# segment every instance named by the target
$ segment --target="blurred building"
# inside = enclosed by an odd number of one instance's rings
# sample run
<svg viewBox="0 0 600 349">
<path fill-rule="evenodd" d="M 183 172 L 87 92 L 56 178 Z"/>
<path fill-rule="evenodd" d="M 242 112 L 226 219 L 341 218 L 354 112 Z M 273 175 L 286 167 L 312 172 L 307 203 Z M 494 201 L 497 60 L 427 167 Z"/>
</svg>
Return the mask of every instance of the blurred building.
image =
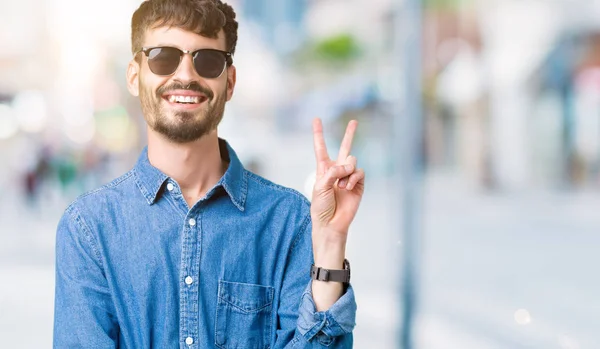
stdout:
<svg viewBox="0 0 600 349">
<path fill-rule="evenodd" d="M 594 15 L 600 13 L 598 1 L 560 1 L 549 3 L 534 1 L 472 1 L 432 2 L 425 12 L 424 56 L 426 143 L 427 162 L 431 168 L 455 172 L 480 188 L 515 190 L 534 187 L 558 187 L 597 182 L 597 156 L 599 140 L 590 93 L 594 89 L 589 82 L 595 79 L 596 58 L 594 37 L 598 26 Z"/>
</svg>

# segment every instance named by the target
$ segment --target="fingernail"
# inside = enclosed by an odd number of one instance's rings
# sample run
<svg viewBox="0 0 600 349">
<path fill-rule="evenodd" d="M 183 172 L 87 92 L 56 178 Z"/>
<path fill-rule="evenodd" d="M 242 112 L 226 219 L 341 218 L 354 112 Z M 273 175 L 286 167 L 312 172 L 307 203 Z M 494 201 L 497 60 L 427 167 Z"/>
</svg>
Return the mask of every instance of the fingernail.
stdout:
<svg viewBox="0 0 600 349">
<path fill-rule="evenodd" d="M 353 166 L 349 164 L 348 164 L 344 166 L 345 170 L 348 171 L 352 170 Z"/>
<path fill-rule="evenodd" d="M 342 188 L 346 186 L 347 181 L 344 179 L 342 180 L 340 180 L 339 183 L 339 187 Z"/>
</svg>

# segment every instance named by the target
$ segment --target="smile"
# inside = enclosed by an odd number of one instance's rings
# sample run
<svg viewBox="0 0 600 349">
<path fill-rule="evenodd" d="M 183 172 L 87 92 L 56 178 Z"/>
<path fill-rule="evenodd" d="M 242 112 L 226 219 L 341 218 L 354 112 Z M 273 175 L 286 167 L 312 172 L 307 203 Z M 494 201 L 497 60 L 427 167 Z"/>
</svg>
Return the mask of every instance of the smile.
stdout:
<svg viewBox="0 0 600 349">
<path fill-rule="evenodd" d="M 166 98 L 170 103 L 195 104 L 198 104 L 206 100 L 206 97 L 202 96 L 191 96 L 175 95 L 171 95 Z"/>
</svg>

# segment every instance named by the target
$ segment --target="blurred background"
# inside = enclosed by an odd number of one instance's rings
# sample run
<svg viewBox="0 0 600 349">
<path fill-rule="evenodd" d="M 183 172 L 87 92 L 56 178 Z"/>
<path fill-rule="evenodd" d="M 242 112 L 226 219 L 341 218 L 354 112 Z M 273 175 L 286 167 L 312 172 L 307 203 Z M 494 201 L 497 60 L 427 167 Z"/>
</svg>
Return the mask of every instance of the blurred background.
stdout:
<svg viewBox="0 0 600 349">
<path fill-rule="evenodd" d="M 240 21 L 239 42 L 234 62 L 238 72 L 238 86 L 220 127 L 220 136 L 229 140 L 248 169 L 308 195 L 314 170 L 311 119 L 322 117 L 331 156 L 335 156 L 348 119 L 360 120 L 353 151 L 367 174 L 365 197 L 350 233 L 348 250 L 359 306 L 355 339 L 356 348 L 400 348 L 404 337 L 407 348 L 547 348 L 570 349 L 600 348 L 600 279 L 596 268 L 600 265 L 600 54 L 600 1 L 592 0 L 380 0 L 231 0 Z M 55 227 L 66 206 L 80 194 L 130 170 L 145 142 L 145 126 L 138 101 L 126 92 L 125 69 L 130 59 L 130 19 L 140 0 L 105 0 L 100 4 L 76 4 L 69 0 L 0 0 L 0 348 L 51 348 L 53 312 Z M 418 146 L 409 153 L 398 144 L 411 135 Z M 401 127 L 405 118 L 414 120 L 414 130 Z M 419 6 L 417 11 L 406 10 L 409 2 Z"/>
</svg>

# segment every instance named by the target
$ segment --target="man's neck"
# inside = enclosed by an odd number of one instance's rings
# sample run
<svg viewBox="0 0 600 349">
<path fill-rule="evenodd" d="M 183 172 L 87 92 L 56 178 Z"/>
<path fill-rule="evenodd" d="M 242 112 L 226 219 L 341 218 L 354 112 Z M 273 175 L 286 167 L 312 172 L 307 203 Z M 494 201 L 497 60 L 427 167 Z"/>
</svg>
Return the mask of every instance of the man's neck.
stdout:
<svg viewBox="0 0 600 349">
<path fill-rule="evenodd" d="M 179 185 L 183 195 L 190 208 L 198 201 L 205 196 L 207 191 L 213 187 L 225 173 L 228 164 L 221 159 L 218 137 L 216 130 L 193 142 L 183 144 L 179 144 L 168 141 L 161 135 L 150 129 L 148 129 L 148 157 L 151 164 L 176 181 Z"/>
</svg>

